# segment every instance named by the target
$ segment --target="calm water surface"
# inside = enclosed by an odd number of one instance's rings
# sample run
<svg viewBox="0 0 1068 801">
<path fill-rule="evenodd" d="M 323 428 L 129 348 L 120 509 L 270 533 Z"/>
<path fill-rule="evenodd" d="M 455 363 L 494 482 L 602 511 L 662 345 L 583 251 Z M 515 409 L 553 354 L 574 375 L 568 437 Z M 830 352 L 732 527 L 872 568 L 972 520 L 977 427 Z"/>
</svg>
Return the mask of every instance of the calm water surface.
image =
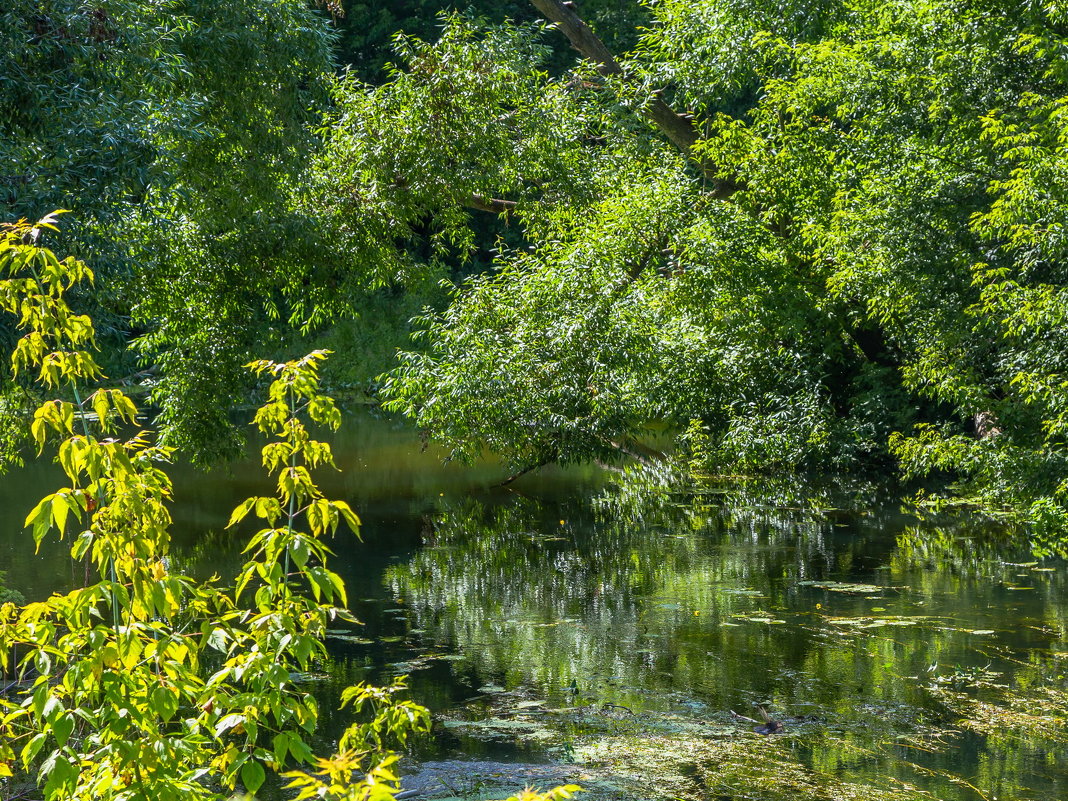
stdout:
<svg viewBox="0 0 1068 801">
<path fill-rule="evenodd" d="M 977 521 L 921 523 L 886 504 L 856 515 L 811 509 L 812 504 L 754 494 L 675 495 L 659 490 L 621 492 L 595 469 L 547 472 L 495 489 L 505 471 L 491 463 L 470 467 L 446 465 L 401 424 L 362 415 L 351 418 L 334 442 L 340 472 L 319 475 L 326 496 L 348 500 L 363 518 L 363 542 L 342 535 L 332 544 L 365 640 L 334 638 L 318 691 L 326 702 L 345 684 L 408 672 L 415 698 L 451 721 L 448 734 L 423 747 L 424 754 L 536 759 L 566 756 L 569 737 L 532 746 L 503 736 L 479 737 L 459 723 L 494 714 L 495 700 L 513 694 L 555 708 L 582 706 L 727 725 L 731 708 L 749 716 L 762 703 L 789 723 L 783 742 L 805 766 L 848 780 L 902 781 L 945 799 L 1068 799 L 1068 756 L 1060 719 L 1036 718 L 1036 725 L 989 736 L 968 732 L 944 703 L 946 693 L 962 693 L 981 701 L 1007 689 L 1065 693 L 1067 576 L 1062 562 L 1036 562 L 1025 548 L 1006 546 L 996 530 Z M 240 563 L 241 534 L 222 530 L 231 510 L 242 498 L 271 491 L 257 460 L 209 476 L 176 465 L 175 560 L 189 573 L 230 575 Z M 59 546 L 47 545 L 37 555 L 21 522 L 37 498 L 60 485 L 54 465 L 33 464 L 4 478 L 0 490 L 0 564 L 9 585 L 33 600 L 81 581 L 80 570 Z M 324 702 L 324 729 L 328 737 L 348 722 Z"/>
</svg>

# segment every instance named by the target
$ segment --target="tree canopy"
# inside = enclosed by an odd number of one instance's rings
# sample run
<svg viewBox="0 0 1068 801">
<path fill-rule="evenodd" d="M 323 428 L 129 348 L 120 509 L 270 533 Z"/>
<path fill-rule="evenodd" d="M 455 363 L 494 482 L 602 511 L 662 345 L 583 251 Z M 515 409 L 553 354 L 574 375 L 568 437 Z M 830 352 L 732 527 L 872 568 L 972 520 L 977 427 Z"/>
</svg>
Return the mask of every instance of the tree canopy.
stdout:
<svg viewBox="0 0 1068 801">
<path fill-rule="evenodd" d="M 909 476 L 947 470 L 988 501 L 1024 501 L 1050 513 L 1064 501 L 1064 260 L 1059 248 L 1064 219 L 1064 16 L 1056 9 L 1016 3 L 927 2 L 790 4 L 671 2 L 649 4 L 654 21 L 616 71 L 588 63 L 562 78 L 529 69 L 533 116 L 504 94 L 480 102 L 483 119 L 509 119 L 498 146 L 516 152 L 536 141 L 538 152 L 569 157 L 561 175 L 584 190 L 559 201 L 553 180 L 500 181 L 488 190 L 518 200 L 510 215 L 526 228 L 523 246 L 501 249 L 495 271 L 459 285 L 448 308 L 424 321 L 426 348 L 406 354 L 386 391 L 389 401 L 466 455 L 486 446 L 508 453 L 517 464 L 602 457 L 654 419 L 699 421 L 710 464 L 724 471 L 898 460 Z M 661 97 L 694 120 L 698 142 L 681 152 L 649 110 Z M 522 121 L 557 116 L 556 131 L 583 120 L 587 129 L 554 143 Z M 416 66 L 377 91 L 384 97 L 420 81 Z M 433 103 L 434 85 L 421 82 L 420 105 Z M 446 37 L 437 45 L 441 60 L 458 45 Z M 508 62 L 519 65 L 530 56 L 515 49 Z M 496 159 L 476 174 L 492 178 Z"/>
<path fill-rule="evenodd" d="M 552 461 L 611 459 L 628 453 L 651 421 L 667 421 L 709 471 L 898 466 L 905 476 L 947 475 L 960 480 L 959 493 L 993 504 L 1022 505 L 1050 525 L 1060 521 L 1068 488 L 1064 254 L 1066 18 L 1060 7 L 984 0 L 705 2 L 476 4 L 471 15 L 430 18 L 446 3 L 350 4 L 339 21 L 296 0 L 156 6 L 114 1 L 95 9 L 56 1 L 6 9 L 1 154 L 8 212 L 32 216 L 59 204 L 76 207 L 75 253 L 92 255 L 101 283 L 84 301 L 110 313 L 117 340 L 134 339 L 140 359 L 160 370 L 153 388 L 169 443 L 228 443 L 223 401 L 239 392 L 235 366 L 254 343 L 283 350 L 291 326 L 309 332 L 384 304 L 366 292 L 446 280 L 446 295 L 417 322 L 418 335 L 384 383 L 382 397 L 464 458 L 492 448 L 521 469 Z M 350 65 L 334 75 L 335 54 Z"/>
<path fill-rule="evenodd" d="M 333 37 L 321 15 L 298 0 L 268 0 L 254 3 L 189 0 L 161 4 L 119 1 L 90 5 L 78 2 L 15 0 L 0 13 L 0 169 L 5 217 L 35 220 L 58 207 L 74 210 L 63 247 L 91 261 L 98 278 L 97 289 L 84 299 L 97 317 L 116 372 L 132 372 L 133 364 L 121 354 L 132 339 L 146 364 L 160 367 L 154 391 L 170 443 L 224 451 L 232 440 L 225 410 L 241 383 L 237 376 L 253 342 L 263 341 L 265 326 L 249 326 L 281 303 L 291 261 L 308 262 L 306 225 L 291 212 L 290 194 L 313 143 L 314 110 L 325 98 L 324 83 L 330 72 Z"/>
</svg>

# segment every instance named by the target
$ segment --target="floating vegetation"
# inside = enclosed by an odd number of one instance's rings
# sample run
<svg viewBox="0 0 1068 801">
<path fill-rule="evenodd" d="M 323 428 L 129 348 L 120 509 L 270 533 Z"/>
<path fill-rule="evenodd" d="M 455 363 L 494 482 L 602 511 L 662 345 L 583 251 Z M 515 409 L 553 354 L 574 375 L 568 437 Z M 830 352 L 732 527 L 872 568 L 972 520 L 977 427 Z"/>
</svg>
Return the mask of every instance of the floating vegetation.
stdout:
<svg viewBox="0 0 1068 801">
<path fill-rule="evenodd" d="M 357 645 L 369 645 L 374 643 L 374 640 L 355 635 L 334 633 L 328 633 L 326 636 L 327 639 Z"/>
<path fill-rule="evenodd" d="M 1046 687 L 1027 692 L 1013 691 L 1003 685 L 997 685 L 980 678 L 966 683 L 967 688 L 982 688 L 995 690 L 982 698 L 952 682 L 936 682 L 930 689 L 931 693 L 950 709 L 961 716 L 957 723 L 960 728 L 984 735 L 1010 734 L 1021 737 L 1033 737 L 1044 743 L 1068 743 L 1068 691 Z"/>
<path fill-rule="evenodd" d="M 586 794 L 581 797 L 587 801 L 591 798 L 588 791 L 600 789 L 597 784 L 591 784 L 591 777 L 575 766 L 460 760 L 421 763 L 417 770 L 403 778 L 404 791 L 415 793 L 419 798 L 450 799 L 468 801 L 481 801 L 485 799 L 501 799 L 520 792 L 525 787 L 547 788 L 570 783 L 581 783 Z M 592 797 L 603 799 L 610 797 L 601 793 Z"/>
<path fill-rule="evenodd" d="M 1007 689 L 1002 680 L 1003 674 L 991 670 L 987 667 L 963 668 L 959 667 L 950 672 L 942 674 L 935 674 L 931 679 L 932 687 L 947 687 L 959 689 L 979 689 L 988 688 Z"/>
<path fill-rule="evenodd" d="M 787 621 L 775 617 L 769 613 L 759 612 L 748 613 L 746 614 L 740 613 L 731 615 L 731 619 L 759 623 L 777 625 L 786 623 Z"/>
<path fill-rule="evenodd" d="M 844 781 L 834 776 L 809 769 L 797 762 L 787 746 L 752 736 L 730 741 L 690 736 L 651 735 L 639 737 L 610 737 L 576 749 L 576 755 L 591 771 L 611 777 L 631 790 L 631 797 L 680 799 L 684 801 L 705 801 L 711 798 L 736 799 L 759 799 L 766 801 L 932 801 L 935 797 L 899 781 L 890 786 L 881 787 Z"/>
<path fill-rule="evenodd" d="M 897 616 L 891 616 L 873 617 L 869 616 L 849 617 L 824 617 L 825 621 L 835 626 L 863 629 L 868 629 L 892 626 L 915 626 L 925 622 L 938 619 L 931 616 L 915 615 L 901 615 Z"/>
<path fill-rule="evenodd" d="M 912 753 L 951 753 L 961 731 L 979 731 L 981 721 L 998 719 L 998 726 L 1043 726 L 1047 718 L 1024 712 L 1013 717 L 1013 707 L 991 711 L 958 690 L 992 685 L 1000 675 L 985 669 L 960 669 L 934 678 L 929 691 L 946 706 L 956 703 L 970 715 L 955 726 L 936 720 L 928 710 L 906 704 L 857 702 L 836 710 L 810 705 L 807 715 L 790 715 L 776 709 L 775 718 L 783 723 L 782 733 L 769 740 L 751 732 L 751 727 L 730 719 L 727 712 L 687 707 L 683 714 L 634 709 L 604 701 L 560 708 L 524 689 L 507 690 L 497 685 L 484 685 L 482 698 L 443 723 L 447 730 L 488 742 L 540 748 L 582 768 L 585 783 L 595 788 L 586 801 L 644 798 L 689 801 L 724 798 L 777 801 L 926 801 L 973 798 L 970 782 L 944 769 L 907 760 Z M 857 777 L 847 766 L 856 762 L 888 765 L 887 779 Z M 928 789 L 934 780 L 946 788 L 964 788 L 961 793 L 935 794 Z M 916 690 L 925 691 L 918 676 Z"/>
<path fill-rule="evenodd" d="M 290 679 L 297 683 L 315 683 L 328 681 L 333 678 L 329 673 L 317 672 L 290 672 Z"/>
<path fill-rule="evenodd" d="M 899 587 L 883 587 L 869 584 L 832 581 L 821 581 L 807 580 L 798 582 L 797 585 L 822 589 L 833 592 L 862 595 L 876 595 L 888 590 L 903 589 Z"/>
<path fill-rule="evenodd" d="M 416 671 L 429 669 L 432 666 L 433 658 L 419 658 L 408 660 L 392 663 L 387 666 L 391 675 L 402 675 L 411 673 Z"/>
<path fill-rule="evenodd" d="M 551 743 L 559 736 L 551 729 L 534 721 L 496 718 L 480 720 L 446 720 L 442 723 L 447 729 L 475 736 L 484 740 L 521 740 L 528 743 Z"/>
</svg>

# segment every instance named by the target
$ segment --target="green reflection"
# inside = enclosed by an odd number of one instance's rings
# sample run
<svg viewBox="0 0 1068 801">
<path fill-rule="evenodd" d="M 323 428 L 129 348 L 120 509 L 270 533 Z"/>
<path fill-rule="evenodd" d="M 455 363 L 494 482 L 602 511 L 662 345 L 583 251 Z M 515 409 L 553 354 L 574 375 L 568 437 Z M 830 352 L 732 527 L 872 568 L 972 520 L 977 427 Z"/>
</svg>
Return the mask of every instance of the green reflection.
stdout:
<svg viewBox="0 0 1068 801">
<path fill-rule="evenodd" d="M 776 757 L 826 780 L 822 791 L 784 797 L 828 797 L 831 776 L 886 790 L 918 786 L 944 799 L 993 797 L 1061 799 L 1068 785 L 1049 765 L 1051 747 L 1062 758 L 1065 752 L 1048 733 L 1063 726 L 1063 641 L 1063 569 L 1026 561 L 999 532 L 974 522 L 918 523 L 893 511 L 845 515 L 769 496 L 642 494 L 558 503 L 520 497 L 494 502 L 440 499 L 420 552 L 385 572 L 391 592 L 409 603 L 411 618 L 428 639 L 460 651 L 465 661 L 457 667 L 510 690 L 536 694 L 556 708 L 607 709 L 623 707 L 641 717 L 647 735 L 668 720 L 726 723 L 729 708 L 752 714 L 752 704 L 766 704 L 786 720 L 788 736 L 773 738 Z M 1013 710 L 1041 701 L 1028 687 L 1043 687 L 1045 712 L 1028 717 Z M 676 757 L 697 746 L 676 725 Z M 749 783 L 771 793 L 766 772 L 754 771 Z M 998 676 L 996 693 L 981 681 L 988 674 Z M 609 749 L 617 756 L 627 750 L 625 737 Z M 732 744 L 746 730 L 729 730 Z M 730 770 L 744 775 L 744 760 Z"/>
<path fill-rule="evenodd" d="M 891 490 L 876 484 L 814 486 L 794 481 L 734 483 L 681 492 L 671 475 L 633 475 L 608 488 L 592 469 L 527 476 L 506 489 L 492 487 L 507 473 L 491 461 L 463 470 L 446 464 L 410 430 L 365 414 L 348 423 L 334 446 L 343 470 L 323 481 L 324 491 L 350 502 L 363 518 L 364 543 L 341 537 L 333 543 L 362 628 L 331 637 L 331 657 L 306 678 L 320 695 L 325 738 L 349 723 L 331 700 L 345 683 L 409 672 L 415 697 L 446 719 L 433 755 L 578 759 L 624 786 L 623 797 L 807 799 L 1029 799 L 1057 801 L 1068 796 L 1065 774 L 1068 667 L 1065 568 L 1061 561 L 1037 561 L 1019 534 L 963 516 L 920 522 L 899 512 Z M 240 532 L 222 530 L 235 500 L 266 491 L 257 461 L 251 458 L 220 475 L 176 469 L 175 556 L 184 572 L 232 574 L 243 544 Z M 0 489 L 0 570 L 7 570 L 7 585 L 33 599 L 84 580 L 84 570 L 58 548 L 35 555 L 21 523 L 33 501 L 59 484 L 52 465 L 32 463 L 7 475 Z M 729 710 L 753 716 L 761 703 L 785 722 L 785 734 L 763 738 L 730 719 Z"/>
</svg>

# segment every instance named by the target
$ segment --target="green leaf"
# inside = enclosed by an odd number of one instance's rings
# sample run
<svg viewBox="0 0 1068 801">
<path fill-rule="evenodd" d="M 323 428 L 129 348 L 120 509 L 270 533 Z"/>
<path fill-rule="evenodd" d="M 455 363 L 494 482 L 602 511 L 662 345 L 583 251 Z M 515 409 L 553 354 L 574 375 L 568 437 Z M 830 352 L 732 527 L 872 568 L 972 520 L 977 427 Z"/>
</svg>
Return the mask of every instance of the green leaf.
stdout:
<svg viewBox="0 0 1068 801">
<path fill-rule="evenodd" d="M 156 714 L 165 722 L 169 721 L 173 717 L 179 706 L 179 700 L 177 695 L 172 689 L 162 686 L 154 689 L 151 694 L 151 703 L 152 711 Z"/>
<path fill-rule="evenodd" d="M 61 538 L 65 531 L 65 527 L 69 511 L 77 503 L 70 496 L 64 493 L 58 493 L 53 496 L 51 514 L 53 523 Z"/>
<path fill-rule="evenodd" d="M 25 770 L 29 772 L 31 763 L 44 745 L 46 734 L 42 732 L 32 737 L 22 751 L 21 756 L 22 763 Z"/>
<path fill-rule="evenodd" d="M 310 548 L 306 539 L 297 535 L 288 549 L 297 567 L 303 570 L 308 562 L 310 554 Z"/>
<path fill-rule="evenodd" d="M 92 395 L 92 403 L 93 409 L 102 425 L 106 424 L 107 420 L 108 412 L 110 408 L 108 393 L 104 390 L 99 390 Z"/>
<path fill-rule="evenodd" d="M 58 752 L 53 752 L 52 756 L 42 765 L 42 775 L 47 775 L 44 791 L 46 798 L 64 798 L 69 797 L 70 791 L 77 779 L 78 771 L 68 758 Z"/>
<path fill-rule="evenodd" d="M 221 628 L 213 628 L 207 639 L 207 645 L 212 648 L 223 653 L 227 652 L 227 643 L 230 638 L 225 629 Z"/>
<path fill-rule="evenodd" d="M 34 508 L 25 519 L 24 526 L 33 528 L 33 540 L 39 545 L 41 541 L 47 532 L 52 519 L 52 502 L 53 496 L 45 496 Z"/>
<path fill-rule="evenodd" d="M 93 530 L 85 530 L 78 535 L 71 547 L 71 558 L 78 560 L 84 557 L 94 542 L 95 536 Z"/>
<path fill-rule="evenodd" d="M 343 501 L 331 501 L 332 506 L 338 511 L 354 533 L 359 537 L 359 530 L 361 523 L 360 519 L 352 509 L 349 504 Z"/>
<path fill-rule="evenodd" d="M 257 761 L 250 759 L 241 768 L 240 774 L 242 782 L 250 793 L 255 794 L 262 785 L 265 779 L 265 771 L 262 765 Z"/>
<path fill-rule="evenodd" d="M 244 723 L 245 719 L 244 715 L 236 713 L 232 713 L 225 716 L 218 721 L 214 728 L 215 737 L 219 737 L 230 729 L 240 724 Z"/>
<path fill-rule="evenodd" d="M 283 731 L 276 735 L 272 740 L 273 752 L 275 761 L 280 765 L 284 764 L 292 735 Z"/>
<path fill-rule="evenodd" d="M 257 502 L 257 498 L 253 497 L 245 500 L 239 506 L 235 508 L 225 528 L 232 527 L 241 521 L 249 512 Z"/>
<path fill-rule="evenodd" d="M 68 739 L 73 730 L 75 722 L 74 718 L 70 713 L 65 713 L 53 719 L 52 726 L 53 733 L 56 738 L 58 744 L 61 748 L 66 745 Z"/>
</svg>

